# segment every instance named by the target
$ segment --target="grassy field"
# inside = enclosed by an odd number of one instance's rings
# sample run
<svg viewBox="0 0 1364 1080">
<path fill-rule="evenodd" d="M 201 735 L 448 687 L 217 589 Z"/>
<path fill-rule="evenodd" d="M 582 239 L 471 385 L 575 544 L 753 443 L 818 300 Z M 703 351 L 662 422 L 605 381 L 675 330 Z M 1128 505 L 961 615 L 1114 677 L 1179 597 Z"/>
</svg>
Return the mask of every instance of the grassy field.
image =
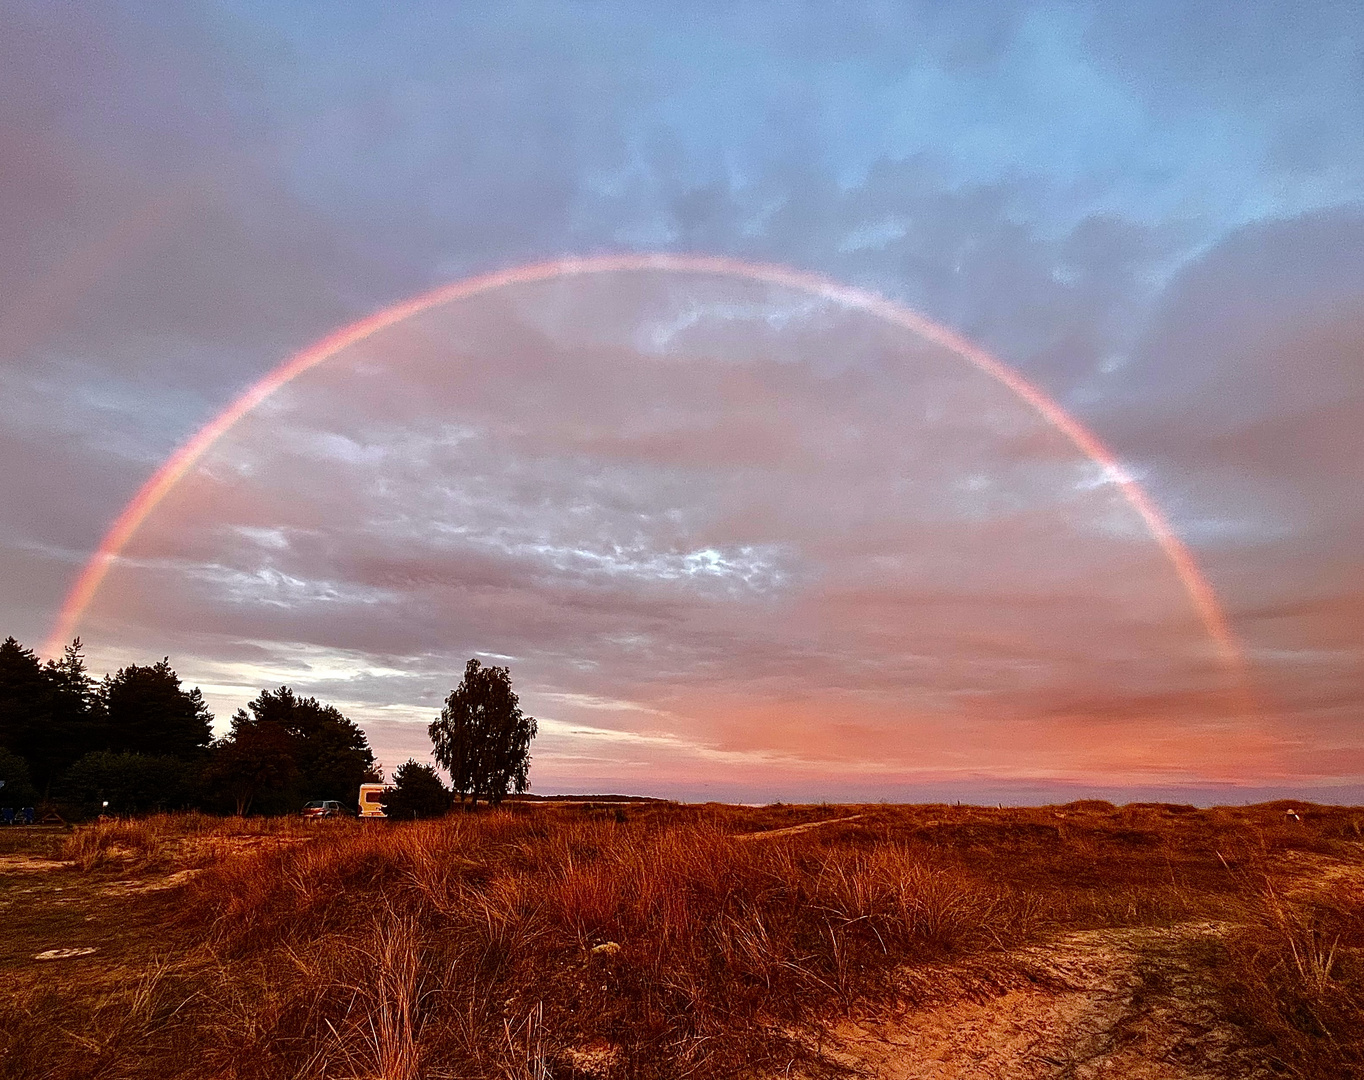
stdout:
<svg viewBox="0 0 1364 1080">
<path fill-rule="evenodd" d="M 1056 807 L 534 805 L 409 824 L 172 816 L 54 830 L 13 828 L 0 834 L 0 1075 L 6 1078 L 143 1077 L 499 1077 L 724 1077 L 993 1075 L 966 1071 L 913 1071 L 926 1053 L 988 1058 L 1033 1023 L 1032 1041 L 993 1076 L 1123 1075 L 1122 1054 L 1150 1056 L 1158 1034 L 1170 1068 L 1139 1076 L 1270 1075 L 1333 1079 L 1364 1074 L 1364 809 L 1280 805 L 1214 810 L 1085 802 Z M 1093 1045 L 1086 1068 L 1038 1047 Z"/>
</svg>

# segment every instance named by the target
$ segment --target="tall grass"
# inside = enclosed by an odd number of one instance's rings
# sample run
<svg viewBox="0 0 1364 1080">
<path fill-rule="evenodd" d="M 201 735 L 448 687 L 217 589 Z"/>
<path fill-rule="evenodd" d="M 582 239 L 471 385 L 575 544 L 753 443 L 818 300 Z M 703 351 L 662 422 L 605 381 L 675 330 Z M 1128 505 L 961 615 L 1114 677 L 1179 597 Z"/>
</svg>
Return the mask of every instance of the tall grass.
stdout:
<svg viewBox="0 0 1364 1080">
<path fill-rule="evenodd" d="M 652 829 L 591 822 L 556 822 L 504 813 L 340 834 L 308 846 L 259 850 L 209 870 L 195 885 L 188 909 L 211 922 L 213 941 L 226 957 L 309 969 L 309 982 L 346 1007 L 321 1009 L 338 1061 L 367 1062 L 368 1076 L 409 1077 L 422 1061 L 445 1061 L 452 1075 L 518 1075 L 589 1060 L 614 1061 L 630 1075 L 668 1075 L 679 1067 L 716 1075 L 765 1059 L 786 1061 L 804 1052 L 782 1032 L 790 1025 L 885 994 L 897 964 L 990 947 L 1024 933 L 1029 904 L 959 868 L 933 867 L 901 845 L 882 845 L 865 852 L 827 849 L 808 834 L 751 845 L 708 826 Z M 316 1014 L 311 1029 L 288 1030 L 284 1015 L 272 1037 L 279 1046 L 314 1037 Z"/>
<path fill-rule="evenodd" d="M 1164 807 L 1079 803 L 1035 810 L 934 807 L 860 807 L 856 818 L 801 832 L 780 831 L 831 815 L 830 808 L 632 807 L 626 815 L 586 808 L 514 808 L 408 824 L 210 819 L 191 815 L 85 826 L 67 838 L 65 856 L 100 888 L 103 871 L 198 869 L 188 886 L 161 895 L 165 941 L 177 943 L 177 957 L 76 995 L 38 985 L 12 997 L 0 1019 L 0 1075 L 20 1077 L 355 1078 L 382 1080 L 718 1077 L 828 1072 L 808 1035 L 843 1015 L 934 997 L 934 981 L 975 994 L 1017 983 L 1007 953 L 1020 944 L 1069 930 L 1210 920 L 1246 927 L 1229 936 L 1218 971 L 1225 1012 L 1288 1074 L 1315 1080 L 1360 1072 L 1360 1042 L 1351 1025 L 1362 1009 L 1364 904 L 1350 894 L 1299 896 L 1273 868 L 1358 846 L 1345 818 L 1309 814 L 1290 826 L 1276 810 L 1192 812 Z"/>
<path fill-rule="evenodd" d="M 85 872 L 111 866 L 131 870 L 144 870 L 162 861 L 166 854 L 166 845 L 163 838 L 155 828 L 143 821 L 129 820 L 100 821 L 79 829 L 69 835 L 62 844 L 61 857 Z"/>
<path fill-rule="evenodd" d="M 1305 1080 L 1327 1080 L 1364 1075 L 1364 881 L 1340 881 L 1332 892 L 1287 894 L 1267 879 L 1251 896 L 1244 925 L 1227 942 L 1227 962 L 1221 971 L 1221 989 L 1228 1011 L 1240 1024 L 1248 1039 L 1261 1047 L 1280 1073 Z"/>
<path fill-rule="evenodd" d="M 182 966 L 167 956 L 153 956 L 137 973 L 105 985 L 98 994 L 73 995 L 54 972 L 41 981 L 7 987 L 12 994 L 4 1000 L 0 1018 L 0 1076 L 15 1080 L 49 1080 L 60 1077 L 123 1077 L 143 1074 L 139 1063 L 185 1060 L 185 1048 L 196 1041 L 195 1019 L 201 991 Z"/>
</svg>

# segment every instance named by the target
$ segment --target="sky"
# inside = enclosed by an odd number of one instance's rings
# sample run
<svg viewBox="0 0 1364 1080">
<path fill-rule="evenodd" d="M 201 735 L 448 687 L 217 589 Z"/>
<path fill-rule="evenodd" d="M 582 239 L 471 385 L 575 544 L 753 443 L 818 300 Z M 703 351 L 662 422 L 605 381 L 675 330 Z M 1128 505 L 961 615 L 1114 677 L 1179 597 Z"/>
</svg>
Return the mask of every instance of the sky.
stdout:
<svg viewBox="0 0 1364 1080">
<path fill-rule="evenodd" d="M 336 704 L 362 725 L 387 768 L 430 752 L 425 730 L 471 657 L 508 666 L 526 711 L 540 720 L 530 777 L 538 793 L 610 790 L 691 799 L 1048 801 L 1081 796 L 1233 803 L 1280 796 L 1364 802 L 1364 126 L 1364 17 L 1357 4 L 710 3 L 0 3 L 0 632 L 42 648 L 74 582 L 125 505 L 176 450 L 279 365 L 340 329 L 444 284 L 550 260 L 655 252 L 779 266 L 888 300 L 883 310 L 761 275 L 653 266 L 515 281 L 421 310 L 341 349 L 271 394 L 213 442 L 131 536 L 75 625 L 96 673 L 165 656 L 225 721 L 261 688 L 285 684 Z M 1186 547 L 1235 640 L 1230 661 L 1170 553 Z M 1120 481 L 1126 475 L 1170 527 L 1166 543 Z M 1114 471 L 1061 430 L 1069 422 L 1113 455 Z M 1060 428 L 1016 390 L 1026 384 L 1063 414 Z M 1002 366 L 1003 381 L 950 343 L 959 338 Z"/>
</svg>

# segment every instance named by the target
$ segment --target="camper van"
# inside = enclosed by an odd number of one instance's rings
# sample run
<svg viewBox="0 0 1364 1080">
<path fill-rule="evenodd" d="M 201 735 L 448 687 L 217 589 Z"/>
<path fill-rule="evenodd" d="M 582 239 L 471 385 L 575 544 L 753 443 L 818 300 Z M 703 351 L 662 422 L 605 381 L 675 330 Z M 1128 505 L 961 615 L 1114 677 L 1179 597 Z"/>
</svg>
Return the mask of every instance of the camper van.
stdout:
<svg viewBox="0 0 1364 1080">
<path fill-rule="evenodd" d="M 392 786 L 379 783 L 367 783 L 359 786 L 359 817 L 364 818 L 382 818 L 386 817 L 382 807 L 382 803 L 385 797 L 385 793 L 392 790 Z"/>
</svg>

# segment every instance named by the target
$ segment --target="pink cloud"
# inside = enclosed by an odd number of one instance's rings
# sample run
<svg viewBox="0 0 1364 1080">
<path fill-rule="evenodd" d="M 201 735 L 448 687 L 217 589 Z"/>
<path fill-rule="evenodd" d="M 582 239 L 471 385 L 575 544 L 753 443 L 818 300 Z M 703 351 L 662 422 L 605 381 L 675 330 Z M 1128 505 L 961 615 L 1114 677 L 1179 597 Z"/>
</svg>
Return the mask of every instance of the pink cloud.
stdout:
<svg viewBox="0 0 1364 1080">
<path fill-rule="evenodd" d="M 1170 565 L 1126 503 L 1020 400 L 944 351 L 858 315 L 743 285 L 739 302 L 719 306 L 712 280 L 607 279 L 523 287 L 421 316 L 300 379 L 235 428 L 138 533 L 89 616 L 91 631 L 128 642 L 173 633 L 185 658 L 223 656 L 245 641 L 265 654 L 234 669 L 345 701 L 385 739 L 387 757 L 422 747 L 420 716 L 432 715 L 467 655 L 508 657 L 528 708 L 548 722 L 537 775 L 568 785 L 578 768 L 619 785 L 763 776 L 766 784 L 938 781 L 967 773 L 1017 779 L 1218 781 L 1283 772 L 1283 743 L 1235 693 Z"/>
</svg>

